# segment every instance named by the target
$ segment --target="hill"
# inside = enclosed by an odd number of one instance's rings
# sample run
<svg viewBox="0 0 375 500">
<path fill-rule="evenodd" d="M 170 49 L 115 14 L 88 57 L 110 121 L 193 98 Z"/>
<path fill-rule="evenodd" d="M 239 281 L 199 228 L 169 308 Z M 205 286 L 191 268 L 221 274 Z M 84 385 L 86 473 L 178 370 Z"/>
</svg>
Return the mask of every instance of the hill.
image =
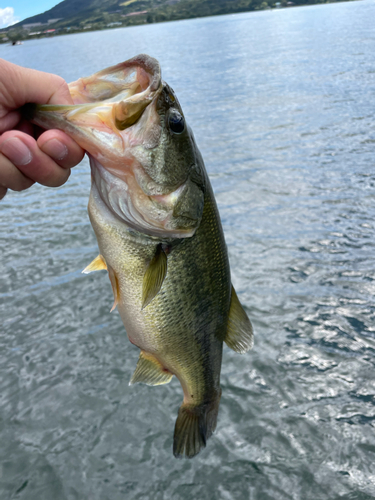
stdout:
<svg viewBox="0 0 375 500">
<path fill-rule="evenodd" d="M 20 39 L 32 36 L 42 36 L 87 30 L 104 29 L 117 26 L 124 26 L 215 15 L 234 13 L 280 7 L 321 3 L 328 3 L 325 0 L 193 0 L 64 0 L 51 9 L 45 12 L 26 19 L 8 29 L 7 33 L 10 39 Z"/>
</svg>

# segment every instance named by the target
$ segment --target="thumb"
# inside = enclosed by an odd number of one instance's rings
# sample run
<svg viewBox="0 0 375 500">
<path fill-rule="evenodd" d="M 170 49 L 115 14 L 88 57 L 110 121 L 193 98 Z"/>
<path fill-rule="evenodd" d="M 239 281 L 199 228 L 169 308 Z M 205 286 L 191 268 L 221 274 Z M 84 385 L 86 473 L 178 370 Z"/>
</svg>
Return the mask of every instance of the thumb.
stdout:
<svg viewBox="0 0 375 500">
<path fill-rule="evenodd" d="M 30 102 L 41 104 L 73 104 L 69 91 L 68 85 L 62 77 L 52 74 L 18 66 L 0 58 L 0 72 L 1 76 L 0 89 L 0 105 L 9 111 L 16 109 Z"/>
</svg>

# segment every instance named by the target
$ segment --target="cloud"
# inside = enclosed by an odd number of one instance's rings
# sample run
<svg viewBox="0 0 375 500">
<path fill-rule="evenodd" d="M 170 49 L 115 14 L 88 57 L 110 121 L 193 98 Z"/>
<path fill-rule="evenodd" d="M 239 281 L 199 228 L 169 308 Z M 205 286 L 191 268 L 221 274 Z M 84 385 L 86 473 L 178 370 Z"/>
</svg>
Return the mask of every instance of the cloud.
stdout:
<svg viewBox="0 0 375 500">
<path fill-rule="evenodd" d="M 0 28 L 4 28 L 12 25 L 18 22 L 20 20 L 14 16 L 14 8 L 10 7 L 3 8 L 5 9 L 0 8 Z"/>
</svg>

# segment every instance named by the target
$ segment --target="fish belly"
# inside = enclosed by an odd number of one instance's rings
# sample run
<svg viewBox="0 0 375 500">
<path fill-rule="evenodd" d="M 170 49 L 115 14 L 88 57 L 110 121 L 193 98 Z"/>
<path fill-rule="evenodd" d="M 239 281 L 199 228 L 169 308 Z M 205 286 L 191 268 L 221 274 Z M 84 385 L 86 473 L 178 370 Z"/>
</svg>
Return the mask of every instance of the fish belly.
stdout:
<svg viewBox="0 0 375 500">
<path fill-rule="evenodd" d="M 220 373 L 222 346 L 226 331 L 230 296 L 230 277 L 225 245 L 217 217 L 216 208 L 208 197 L 201 225 L 194 236 L 183 240 L 173 248 L 168 256 L 167 273 L 160 291 L 146 308 L 142 309 L 142 292 L 143 278 L 149 262 L 153 258 L 158 241 L 135 234 L 110 213 L 101 200 L 92 192 L 89 204 L 90 219 L 97 237 L 100 251 L 109 267 L 113 269 L 119 287 L 118 309 L 128 335 L 131 342 L 146 352 L 156 355 L 160 362 L 180 379 L 183 386 L 188 385 L 182 382 L 188 372 L 196 373 L 201 371 L 203 379 L 199 383 L 202 393 L 204 382 L 210 379 L 217 387 Z M 203 373 L 206 369 L 212 374 Z M 204 364 L 206 368 L 200 368 Z"/>
</svg>

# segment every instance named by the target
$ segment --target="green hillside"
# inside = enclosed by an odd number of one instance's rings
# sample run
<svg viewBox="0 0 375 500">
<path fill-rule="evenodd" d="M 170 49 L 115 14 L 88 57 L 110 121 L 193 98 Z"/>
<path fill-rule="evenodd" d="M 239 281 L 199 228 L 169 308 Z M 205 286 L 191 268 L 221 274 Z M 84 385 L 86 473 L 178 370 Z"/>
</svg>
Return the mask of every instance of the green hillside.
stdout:
<svg viewBox="0 0 375 500">
<path fill-rule="evenodd" d="M 321 3 L 329 3 L 325 0 L 185 0 L 65 0 L 49 10 L 43 13 L 26 19 L 6 30 L 2 30 L 3 36 L 7 35 L 11 40 L 27 38 L 31 36 L 46 36 L 89 30 L 106 29 L 112 27 L 125 26 L 174 20 L 242 12 L 272 8 Z"/>
</svg>

